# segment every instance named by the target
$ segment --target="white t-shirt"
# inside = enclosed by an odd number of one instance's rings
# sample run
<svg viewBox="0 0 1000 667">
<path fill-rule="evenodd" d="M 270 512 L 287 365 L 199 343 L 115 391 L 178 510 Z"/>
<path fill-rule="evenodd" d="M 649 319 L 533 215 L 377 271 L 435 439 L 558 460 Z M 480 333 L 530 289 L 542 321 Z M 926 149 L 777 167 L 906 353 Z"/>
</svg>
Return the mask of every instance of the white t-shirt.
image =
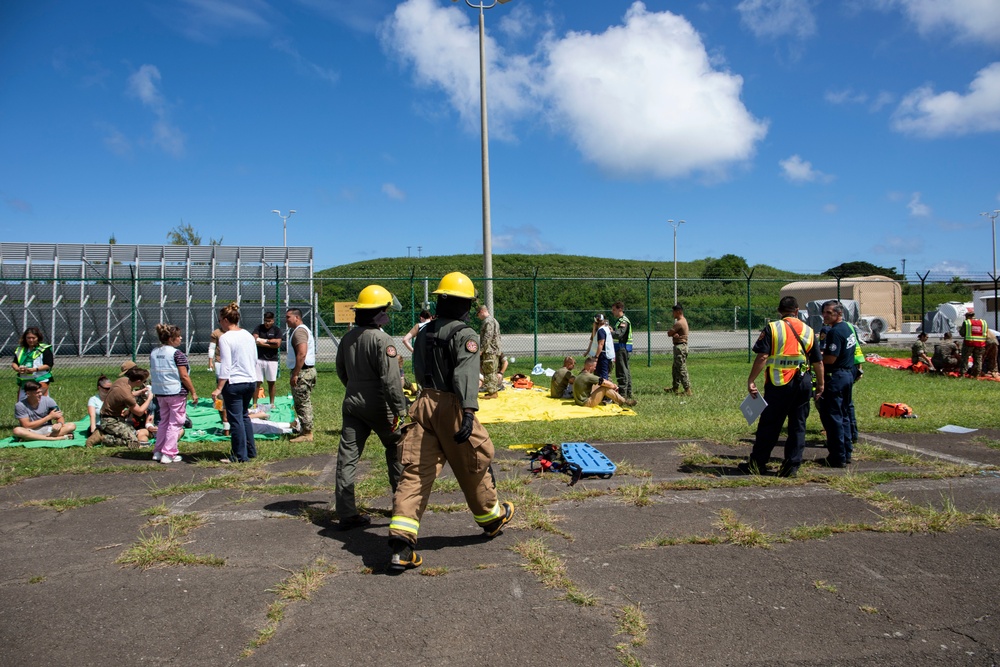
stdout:
<svg viewBox="0 0 1000 667">
<path fill-rule="evenodd" d="M 104 402 L 99 395 L 95 395 L 89 398 L 86 406 L 95 408 L 96 423 L 91 425 L 91 428 L 95 428 L 100 425 L 101 421 L 100 415 Z"/>
<path fill-rule="evenodd" d="M 219 339 L 220 362 L 219 379 L 226 379 L 230 384 L 245 383 L 256 383 L 257 353 L 257 347 L 256 342 L 251 333 L 243 329 L 237 329 L 225 332 Z"/>
</svg>

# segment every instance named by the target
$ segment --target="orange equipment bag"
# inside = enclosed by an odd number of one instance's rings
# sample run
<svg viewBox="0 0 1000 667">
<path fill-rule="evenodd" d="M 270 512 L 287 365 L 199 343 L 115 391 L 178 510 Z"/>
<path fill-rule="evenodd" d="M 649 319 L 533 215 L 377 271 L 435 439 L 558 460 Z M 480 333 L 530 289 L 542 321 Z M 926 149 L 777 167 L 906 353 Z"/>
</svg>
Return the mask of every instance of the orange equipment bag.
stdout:
<svg viewBox="0 0 1000 667">
<path fill-rule="evenodd" d="M 922 362 L 918 362 L 911 366 L 910 370 L 915 373 L 928 373 L 928 367 Z"/>
<path fill-rule="evenodd" d="M 511 379 L 512 387 L 518 389 L 529 389 L 533 388 L 533 383 L 528 377 L 523 374 L 515 374 Z"/>
<path fill-rule="evenodd" d="M 879 411 L 879 417 L 886 417 L 890 418 L 899 417 L 905 417 L 913 414 L 912 408 L 904 403 L 883 403 Z"/>
</svg>

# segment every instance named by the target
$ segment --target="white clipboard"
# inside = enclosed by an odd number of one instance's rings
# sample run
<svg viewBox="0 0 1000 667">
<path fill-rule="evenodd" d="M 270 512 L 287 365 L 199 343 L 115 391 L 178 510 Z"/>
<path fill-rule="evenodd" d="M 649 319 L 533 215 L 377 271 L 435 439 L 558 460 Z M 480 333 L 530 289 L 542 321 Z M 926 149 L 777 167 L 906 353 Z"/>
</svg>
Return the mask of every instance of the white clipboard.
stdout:
<svg viewBox="0 0 1000 667">
<path fill-rule="evenodd" d="M 749 392 L 740 405 L 740 410 L 747 421 L 748 425 L 752 425 L 767 406 L 767 404 L 762 394 L 758 394 L 756 400 Z"/>
</svg>

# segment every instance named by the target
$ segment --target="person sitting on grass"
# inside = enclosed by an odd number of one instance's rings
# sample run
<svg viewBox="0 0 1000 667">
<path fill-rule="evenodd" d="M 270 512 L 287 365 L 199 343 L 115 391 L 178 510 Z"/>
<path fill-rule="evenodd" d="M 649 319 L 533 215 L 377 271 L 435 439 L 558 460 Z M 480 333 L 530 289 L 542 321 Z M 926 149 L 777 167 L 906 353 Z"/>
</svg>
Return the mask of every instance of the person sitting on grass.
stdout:
<svg viewBox="0 0 1000 667">
<path fill-rule="evenodd" d="M 97 430 L 100 424 L 100 413 L 112 385 L 111 381 L 106 375 L 101 375 L 97 381 L 97 393 L 88 400 L 87 406 L 90 423 L 85 435 L 89 437 Z"/>
<path fill-rule="evenodd" d="M 100 412 L 100 427 L 86 440 L 86 447 L 92 447 L 102 443 L 106 446 L 126 447 L 131 450 L 137 450 L 142 445 L 148 444 L 149 434 L 145 428 L 136 429 L 132 423 L 131 416 L 145 416 L 152 401 L 152 393 L 147 390 L 143 391 L 143 403 L 138 403 L 133 391 L 143 389 L 149 376 L 148 370 L 137 367 L 133 361 L 127 361 L 122 364 L 120 377 L 113 383 Z"/>
<path fill-rule="evenodd" d="M 562 367 L 556 371 L 552 377 L 550 387 L 550 397 L 555 398 L 573 398 L 573 390 L 574 378 L 572 371 L 575 367 L 575 359 L 571 356 L 566 356 Z"/>
<path fill-rule="evenodd" d="M 606 397 L 618 405 L 633 406 L 638 402 L 634 399 L 626 399 L 617 392 L 618 386 L 608 379 L 601 379 L 595 374 L 598 358 L 590 355 L 585 361 L 582 372 L 576 377 L 573 383 L 573 396 L 576 403 L 581 406 L 588 407 L 597 407 Z"/>
<path fill-rule="evenodd" d="M 51 397 L 42 395 L 41 384 L 33 380 L 23 382 L 22 388 L 26 397 L 14 405 L 14 414 L 20 425 L 13 429 L 13 436 L 20 440 L 51 441 L 72 439 L 76 424 L 65 422 L 63 414 Z"/>
</svg>

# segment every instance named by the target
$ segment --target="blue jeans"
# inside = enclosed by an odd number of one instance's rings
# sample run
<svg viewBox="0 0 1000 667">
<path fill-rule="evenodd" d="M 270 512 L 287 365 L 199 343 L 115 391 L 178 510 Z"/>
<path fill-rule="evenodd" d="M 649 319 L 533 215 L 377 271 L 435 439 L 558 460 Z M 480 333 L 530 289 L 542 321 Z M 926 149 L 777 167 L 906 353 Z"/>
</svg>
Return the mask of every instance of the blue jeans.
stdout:
<svg viewBox="0 0 1000 667">
<path fill-rule="evenodd" d="M 245 462 L 256 457 L 256 449 L 253 428 L 248 409 L 256 394 L 256 382 L 234 383 L 227 382 L 222 391 L 221 395 L 230 424 L 231 444 L 232 449 L 230 459 L 239 462 Z"/>
<path fill-rule="evenodd" d="M 595 373 L 601 380 L 609 380 L 610 372 L 610 359 L 606 357 L 603 351 L 598 357 Z"/>
</svg>

